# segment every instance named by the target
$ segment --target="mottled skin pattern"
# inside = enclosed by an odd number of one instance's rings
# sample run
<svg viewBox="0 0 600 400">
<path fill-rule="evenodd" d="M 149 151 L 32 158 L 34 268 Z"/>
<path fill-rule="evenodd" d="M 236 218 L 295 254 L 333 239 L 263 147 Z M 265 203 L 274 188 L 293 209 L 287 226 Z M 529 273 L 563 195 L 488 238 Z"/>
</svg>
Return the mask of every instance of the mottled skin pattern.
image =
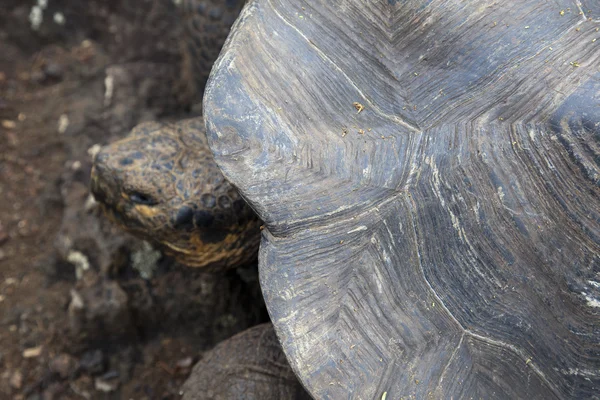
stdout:
<svg viewBox="0 0 600 400">
<path fill-rule="evenodd" d="M 92 174 L 92 191 L 96 199 L 102 204 L 108 215 L 126 230 L 136 235 L 162 245 L 165 251 L 186 265 L 216 269 L 240 266 L 256 258 L 260 235 L 260 221 L 232 185 L 223 177 L 207 145 L 202 117 L 171 124 L 153 122 L 141 124 L 134 128 L 127 138 L 104 147 L 96 157 Z"/>
</svg>

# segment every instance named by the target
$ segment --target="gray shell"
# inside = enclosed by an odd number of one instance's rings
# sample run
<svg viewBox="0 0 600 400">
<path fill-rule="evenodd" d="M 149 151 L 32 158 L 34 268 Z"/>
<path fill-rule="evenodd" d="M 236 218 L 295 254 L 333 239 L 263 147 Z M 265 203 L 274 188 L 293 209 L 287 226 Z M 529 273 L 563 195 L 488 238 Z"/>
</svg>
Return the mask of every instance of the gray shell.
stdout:
<svg viewBox="0 0 600 400">
<path fill-rule="evenodd" d="M 539 0 L 487 1 L 438 0 L 336 1 L 258 0 L 246 6 L 213 70 L 204 98 L 209 140 L 220 168 L 265 221 L 260 256 L 261 283 L 268 309 L 290 364 L 314 398 L 517 399 L 600 398 L 600 174 L 600 4 L 596 1 Z"/>
</svg>

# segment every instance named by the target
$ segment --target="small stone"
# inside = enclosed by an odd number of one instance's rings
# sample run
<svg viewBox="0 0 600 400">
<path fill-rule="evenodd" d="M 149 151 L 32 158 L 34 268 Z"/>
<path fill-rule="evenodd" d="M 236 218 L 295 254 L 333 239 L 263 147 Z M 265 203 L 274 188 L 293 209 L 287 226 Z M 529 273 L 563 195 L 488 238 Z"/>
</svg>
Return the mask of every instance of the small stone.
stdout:
<svg viewBox="0 0 600 400">
<path fill-rule="evenodd" d="M 66 131 L 70 123 L 68 116 L 66 114 L 62 114 L 59 118 L 58 125 L 58 131 L 60 134 L 64 134 Z"/>
<path fill-rule="evenodd" d="M 191 357 L 187 357 L 180 360 L 176 363 L 176 372 L 182 375 L 188 375 L 193 365 L 193 358 Z"/>
<path fill-rule="evenodd" d="M 101 379 L 106 381 L 118 378 L 119 377 L 119 373 L 118 372 L 114 370 L 111 370 L 107 372 L 100 377 Z"/>
<path fill-rule="evenodd" d="M 96 390 L 107 393 L 115 391 L 118 387 L 119 383 L 118 380 L 112 380 L 108 381 L 101 378 L 96 378 L 95 381 L 95 386 Z"/>
<path fill-rule="evenodd" d="M 53 19 L 56 24 L 60 25 L 64 25 L 65 23 L 65 18 L 63 14 L 59 12 L 57 12 L 53 15 Z"/>
<path fill-rule="evenodd" d="M 85 306 L 84 300 L 81 296 L 76 290 L 72 289 L 70 293 L 71 295 L 71 301 L 69 307 L 69 309 L 76 310 L 83 310 Z"/>
<path fill-rule="evenodd" d="M 47 64 L 44 68 L 44 74 L 46 79 L 55 80 L 59 80 L 62 78 L 63 74 L 63 70 L 61 65 L 53 62 Z"/>
<path fill-rule="evenodd" d="M 88 212 L 92 210 L 95 209 L 98 204 L 98 202 L 97 202 L 92 194 L 89 194 L 84 204 L 84 209 L 87 213 Z"/>
<path fill-rule="evenodd" d="M 11 120 L 2 120 L 2 127 L 6 129 L 15 129 L 16 127 L 16 122 Z"/>
<path fill-rule="evenodd" d="M 63 383 L 58 382 L 54 382 L 49 385 L 47 389 L 43 391 L 42 398 L 44 400 L 58 400 L 64 398 L 64 396 L 67 386 Z"/>
<path fill-rule="evenodd" d="M 36 346 L 38 347 L 29 348 L 24 350 L 23 353 L 23 357 L 26 358 L 34 358 L 40 356 L 43 348 L 42 346 Z"/>
<path fill-rule="evenodd" d="M 79 362 L 79 367 L 85 372 L 91 375 L 96 375 L 104 372 L 105 368 L 105 364 L 104 355 L 101 350 L 91 350 L 84 353 Z"/>
<path fill-rule="evenodd" d="M 51 371 L 59 375 L 63 379 L 69 378 L 74 371 L 76 366 L 76 362 L 69 354 L 63 353 L 53 358 L 50 362 L 49 367 Z"/>
<path fill-rule="evenodd" d="M 182 359 L 177 362 L 176 367 L 179 369 L 186 369 L 191 367 L 193 362 L 193 361 L 192 357 L 187 357 L 183 359 Z"/>
<path fill-rule="evenodd" d="M 16 371 L 11 375 L 10 380 L 10 386 L 17 390 L 21 388 L 23 383 L 23 377 L 21 372 L 20 371 Z"/>
</svg>

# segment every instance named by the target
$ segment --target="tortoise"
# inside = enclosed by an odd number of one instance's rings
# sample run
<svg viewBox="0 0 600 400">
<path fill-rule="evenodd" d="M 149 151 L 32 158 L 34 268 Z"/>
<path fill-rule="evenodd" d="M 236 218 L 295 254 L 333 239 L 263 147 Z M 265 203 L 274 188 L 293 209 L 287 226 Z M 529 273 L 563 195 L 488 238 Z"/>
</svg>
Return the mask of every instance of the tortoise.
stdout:
<svg viewBox="0 0 600 400">
<path fill-rule="evenodd" d="M 533 399 L 600 398 L 600 40 L 600 2 L 589 0 L 508 0 L 504 2 L 444 0 L 331 1 L 255 0 L 243 9 L 213 69 L 202 100 L 209 142 L 218 166 L 265 223 L 259 254 L 260 281 L 267 308 L 289 363 L 314 398 L 401 399 Z"/>
</svg>

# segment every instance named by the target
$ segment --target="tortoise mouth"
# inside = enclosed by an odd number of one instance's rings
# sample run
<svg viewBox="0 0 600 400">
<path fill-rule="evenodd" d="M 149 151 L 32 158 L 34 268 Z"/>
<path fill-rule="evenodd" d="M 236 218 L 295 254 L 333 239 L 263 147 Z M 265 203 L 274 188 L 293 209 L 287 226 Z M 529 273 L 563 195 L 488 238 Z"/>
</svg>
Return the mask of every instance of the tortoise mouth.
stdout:
<svg viewBox="0 0 600 400">
<path fill-rule="evenodd" d="M 90 190 L 95 199 L 99 204 L 104 213 L 114 222 L 124 229 L 129 231 L 141 226 L 142 224 L 134 218 L 129 218 L 128 213 L 134 204 L 126 199 L 120 189 L 120 185 L 112 179 L 110 174 L 101 166 L 94 164 L 92 168 Z"/>
<path fill-rule="evenodd" d="M 119 192 L 118 185 L 109 178 L 110 176 L 104 168 L 94 164 L 91 171 L 91 177 L 90 190 L 96 201 L 100 203 L 103 208 L 117 210 L 117 206 L 119 201 L 116 197 Z"/>
</svg>

